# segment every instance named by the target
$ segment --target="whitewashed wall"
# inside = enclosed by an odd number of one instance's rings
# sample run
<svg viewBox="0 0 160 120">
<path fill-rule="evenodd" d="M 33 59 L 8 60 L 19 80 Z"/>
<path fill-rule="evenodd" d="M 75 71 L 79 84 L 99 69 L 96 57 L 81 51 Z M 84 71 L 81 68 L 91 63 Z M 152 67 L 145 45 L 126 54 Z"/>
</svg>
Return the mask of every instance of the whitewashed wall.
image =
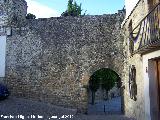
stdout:
<svg viewBox="0 0 160 120">
<path fill-rule="evenodd" d="M 143 58 L 143 71 L 144 75 L 143 73 L 144 79 L 144 88 L 145 102 L 145 118 L 146 116 L 145 120 L 151 120 L 150 109 L 150 97 L 149 93 L 150 89 L 148 88 L 151 88 L 149 84 L 151 83 L 148 81 L 152 81 L 153 82 L 157 80 L 153 79 L 154 74 L 153 76 L 153 74 L 148 74 L 150 73 L 146 72 L 146 68 L 151 69 L 149 65 L 149 60 L 151 60 L 151 59 L 160 57 L 160 50 L 144 55 Z M 157 105 L 157 103 L 153 103 L 152 106 L 155 104 Z M 153 70 L 155 70 L 154 68 Z M 156 93 L 155 91 L 154 93 Z"/>
<path fill-rule="evenodd" d="M 134 7 L 135 7 L 139 0 L 125 0 L 126 14 L 126 18 L 129 16 Z"/>
<path fill-rule="evenodd" d="M 5 57 L 6 43 L 6 36 L 0 36 L 0 77 L 5 77 Z"/>
</svg>

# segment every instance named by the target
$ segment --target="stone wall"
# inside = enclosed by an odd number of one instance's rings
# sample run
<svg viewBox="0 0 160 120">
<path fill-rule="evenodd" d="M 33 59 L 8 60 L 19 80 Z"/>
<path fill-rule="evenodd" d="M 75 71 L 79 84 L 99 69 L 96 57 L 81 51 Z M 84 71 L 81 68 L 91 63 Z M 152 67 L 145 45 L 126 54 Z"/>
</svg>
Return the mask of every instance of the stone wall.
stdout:
<svg viewBox="0 0 160 120">
<path fill-rule="evenodd" d="M 145 116 L 145 109 L 144 102 L 145 104 L 144 97 L 144 85 L 143 72 L 142 68 L 143 69 L 142 59 L 141 55 L 136 55 L 133 57 L 128 59 L 129 62 L 127 62 L 125 67 L 126 74 L 124 80 L 125 86 L 124 97 L 124 101 L 125 105 L 124 106 L 124 110 L 126 115 L 129 116 L 136 118 L 138 120 L 144 120 Z M 129 87 L 129 65 L 135 65 L 136 69 L 136 76 L 137 92 L 137 99 L 135 102 L 134 100 L 130 98 Z"/>
<path fill-rule="evenodd" d="M 11 18 L 13 22 L 17 21 L 17 24 L 23 24 L 21 23 L 25 22 L 25 20 L 27 12 L 27 6 L 28 8 L 27 3 L 25 0 L 12 0 L 12 4 L 11 11 L 7 11 L 12 15 L 8 17 Z"/>
<path fill-rule="evenodd" d="M 88 85 L 89 77 L 97 70 L 101 68 L 110 68 L 115 71 L 121 76 L 122 72 L 123 64 L 123 38 L 120 31 L 120 27 L 124 17 L 124 13 L 120 11 L 116 14 L 97 16 L 67 17 L 62 17 L 46 19 L 36 19 L 27 21 L 27 24 L 20 27 L 12 27 L 12 35 L 7 37 L 6 69 L 6 82 L 12 94 L 21 97 L 33 99 L 48 102 L 66 107 L 77 108 L 80 113 L 86 111 L 88 99 L 86 85 Z"/>
<path fill-rule="evenodd" d="M 3 8 L 4 15 L 1 15 L 3 18 L 0 23 L 2 22 L 4 24 L 2 25 L 9 26 L 7 25 L 11 26 L 15 24 L 20 26 L 20 25 L 24 24 L 24 23 L 26 19 L 27 9 L 27 2 L 24 0 L 8 0 L 4 1 L 4 0 L 0 2 L 0 6 L 2 10 Z"/>
</svg>

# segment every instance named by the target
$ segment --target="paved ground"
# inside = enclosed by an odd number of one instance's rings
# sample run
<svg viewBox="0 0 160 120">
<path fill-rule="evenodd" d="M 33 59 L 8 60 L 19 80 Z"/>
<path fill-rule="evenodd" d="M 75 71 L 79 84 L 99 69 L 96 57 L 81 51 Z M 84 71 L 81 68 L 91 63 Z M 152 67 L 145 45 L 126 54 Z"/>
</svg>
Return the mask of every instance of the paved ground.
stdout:
<svg viewBox="0 0 160 120">
<path fill-rule="evenodd" d="M 116 97 L 114 98 L 110 99 L 112 100 L 103 101 L 105 100 L 101 101 L 96 101 L 94 105 L 89 104 L 88 109 L 88 114 L 108 114 L 106 113 L 113 114 L 121 114 L 121 97 Z"/>
<path fill-rule="evenodd" d="M 23 120 L 21 119 L 28 120 L 135 120 L 133 119 L 124 117 L 123 115 L 89 115 L 77 114 L 77 111 L 74 109 L 70 109 L 59 107 L 52 105 L 40 102 L 37 102 L 29 100 L 18 98 L 13 97 L 9 97 L 9 99 L 2 101 L 0 101 L 0 120 Z"/>
</svg>

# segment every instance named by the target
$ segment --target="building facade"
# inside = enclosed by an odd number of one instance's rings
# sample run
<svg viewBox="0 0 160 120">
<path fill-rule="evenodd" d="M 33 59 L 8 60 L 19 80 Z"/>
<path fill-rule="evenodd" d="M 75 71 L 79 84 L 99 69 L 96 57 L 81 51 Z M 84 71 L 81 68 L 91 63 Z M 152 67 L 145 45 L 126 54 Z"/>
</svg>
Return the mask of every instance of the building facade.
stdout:
<svg viewBox="0 0 160 120">
<path fill-rule="evenodd" d="M 125 48 L 124 53 L 127 58 L 125 61 L 124 66 L 124 82 L 125 87 L 124 94 L 124 110 L 126 115 L 134 117 L 140 120 L 160 120 L 160 5 L 159 0 L 138 0 L 134 3 L 129 0 L 126 0 L 126 11 L 127 15 L 122 25 L 123 26 L 124 36 L 125 37 L 124 44 Z M 135 7 L 129 7 L 133 5 Z"/>
</svg>

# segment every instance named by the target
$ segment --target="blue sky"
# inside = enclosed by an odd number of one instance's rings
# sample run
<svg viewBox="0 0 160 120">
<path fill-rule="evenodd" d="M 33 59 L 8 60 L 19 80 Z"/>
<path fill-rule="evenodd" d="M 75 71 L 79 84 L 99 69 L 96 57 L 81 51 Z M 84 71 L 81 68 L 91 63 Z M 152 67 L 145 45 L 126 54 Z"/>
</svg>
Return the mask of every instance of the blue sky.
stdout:
<svg viewBox="0 0 160 120">
<path fill-rule="evenodd" d="M 35 14 L 38 18 L 51 17 L 58 17 L 63 12 L 67 9 L 67 4 L 68 0 L 26 0 L 28 3 L 28 12 Z M 85 12 L 86 9 L 87 11 L 86 13 L 90 15 L 98 15 L 105 14 L 116 13 L 116 12 L 124 7 L 124 0 L 76 0 L 78 4 L 82 3 L 82 9 L 83 9 L 82 13 Z"/>
</svg>

